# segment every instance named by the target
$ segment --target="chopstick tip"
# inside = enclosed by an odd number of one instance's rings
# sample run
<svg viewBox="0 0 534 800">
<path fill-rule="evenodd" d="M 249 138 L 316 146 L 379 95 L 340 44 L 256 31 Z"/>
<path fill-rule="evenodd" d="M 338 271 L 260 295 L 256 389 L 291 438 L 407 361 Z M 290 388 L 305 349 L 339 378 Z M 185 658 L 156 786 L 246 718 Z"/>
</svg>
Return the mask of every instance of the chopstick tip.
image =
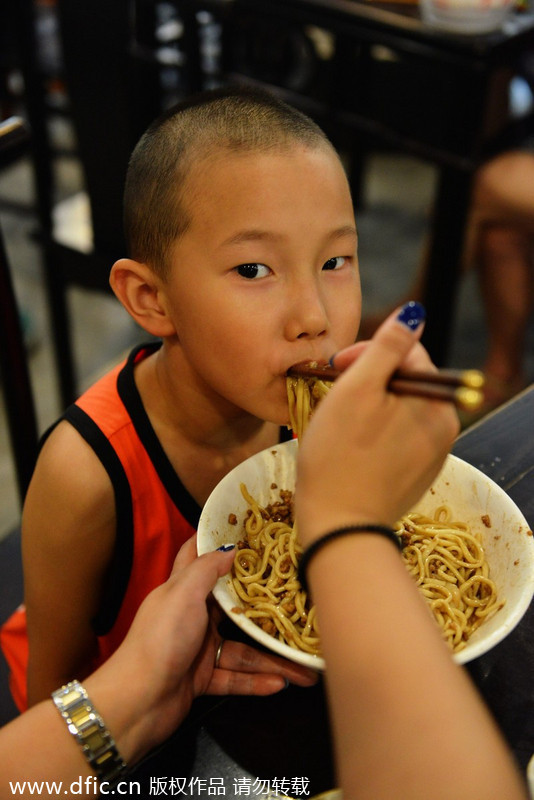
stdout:
<svg viewBox="0 0 534 800">
<path fill-rule="evenodd" d="M 464 386 L 473 389 L 477 389 L 479 390 L 483 388 L 485 384 L 485 377 L 484 373 L 479 370 L 475 369 L 467 369 L 462 372 L 462 382 Z"/>
<path fill-rule="evenodd" d="M 457 389 L 455 393 L 455 398 L 458 406 L 464 410 L 473 412 L 480 409 L 484 401 L 484 394 L 480 389 L 463 386 Z"/>
</svg>

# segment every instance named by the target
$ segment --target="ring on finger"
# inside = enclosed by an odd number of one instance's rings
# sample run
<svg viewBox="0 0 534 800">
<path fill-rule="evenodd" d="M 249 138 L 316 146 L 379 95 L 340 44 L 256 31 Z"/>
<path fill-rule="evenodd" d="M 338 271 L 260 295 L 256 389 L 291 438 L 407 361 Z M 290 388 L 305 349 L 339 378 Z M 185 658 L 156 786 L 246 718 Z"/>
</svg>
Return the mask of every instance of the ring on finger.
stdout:
<svg viewBox="0 0 534 800">
<path fill-rule="evenodd" d="M 220 661 L 222 653 L 223 646 L 225 642 L 225 639 L 221 639 L 221 640 L 218 646 L 215 657 L 215 663 L 214 665 L 216 669 L 219 668 Z"/>
</svg>

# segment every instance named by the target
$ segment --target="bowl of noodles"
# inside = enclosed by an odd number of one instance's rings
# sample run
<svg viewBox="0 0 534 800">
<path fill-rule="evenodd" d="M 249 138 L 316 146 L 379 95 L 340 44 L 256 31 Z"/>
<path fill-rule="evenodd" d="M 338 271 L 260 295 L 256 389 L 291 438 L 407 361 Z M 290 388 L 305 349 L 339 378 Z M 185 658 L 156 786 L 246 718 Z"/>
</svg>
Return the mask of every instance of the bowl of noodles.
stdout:
<svg viewBox="0 0 534 800">
<path fill-rule="evenodd" d="M 503 640 L 524 615 L 534 594 L 534 538 L 526 520 L 509 496 L 494 482 L 468 463 L 450 454 L 437 478 L 413 510 L 398 522 L 397 531 L 402 540 L 405 565 L 428 604 L 457 663 L 465 663 L 480 656 Z M 199 522 L 197 544 L 199 555 L 230 543 L 237 545 L 232 571 L 218 580 L 213 595 L 234 623 L 258 643 L 284 657 L 318 670 L 325 669 L 320 647 L 319 625 L 311 597 L 306 596 L 298 580 L 298 560 L 302 551 L 292 521 L 292 496 L 295 485 L 298 441 L 294 440 L 263 451 L 240 464 L 219 483 L 206 502 Z"/>
</svg>

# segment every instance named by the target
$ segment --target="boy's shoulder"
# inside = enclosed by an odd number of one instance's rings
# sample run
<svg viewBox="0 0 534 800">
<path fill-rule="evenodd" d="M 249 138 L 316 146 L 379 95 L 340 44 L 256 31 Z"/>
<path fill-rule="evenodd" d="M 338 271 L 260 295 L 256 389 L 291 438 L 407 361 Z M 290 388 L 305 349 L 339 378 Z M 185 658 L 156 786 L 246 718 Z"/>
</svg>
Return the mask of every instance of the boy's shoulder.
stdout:
<svg viewBox="0 0 534 800">
<path fill-rule="evenodd" d="M 121 361 L 96 378 L 83 394 L 61 416 L 43 435 L 35 472 L 40 479 L 45 478 L 46 482 L 55 480 L 76 483 L 76 475 L 98 475 L 102 469 L 101 460 L 91 443 L 90 429 L 99 431 L 106 437 L 112 436 L 115 431 L 131 423 L 129 412 L 122 399 L 119 387 L 119 376 L 131 372 L 131 383 L 134 388 L 133 371 L 135 354 L 141 348 L 137 348 Z"/>
<path fill-rule="evenodd" d="M 33 490 L 42 497 L 45 493 L 51 501 L 56 496 L 63 500 L 67 499 L 72 511 L 77 506 L 92 506 L 95 501 L 102 503 L 105 497 L 112 498 L 112 486 L 107 473 L 98 457 L 76 429 L 65 420 L 61 420 L 51 431 L 41 448 L 32 480 Z"/>
<path fill-rule="evenodd" d="M 40 483 L 53 491 L 55 485 L 68 485 L 73 493 L 79 490 L 87 491 L 92 495 L 111 490 L 113 480 L 117 479 L 117 470 L 125 470 L 133 475 L 143 474 L 150 464 L 153 453 L 151 446 L 151 426 L 134 378 L 134 371 L 137 364 L 152 353 L 159 344 L 136 347 L 129 355 L 98 378 L 43 436 L 35 473 Z"/>
</svg>

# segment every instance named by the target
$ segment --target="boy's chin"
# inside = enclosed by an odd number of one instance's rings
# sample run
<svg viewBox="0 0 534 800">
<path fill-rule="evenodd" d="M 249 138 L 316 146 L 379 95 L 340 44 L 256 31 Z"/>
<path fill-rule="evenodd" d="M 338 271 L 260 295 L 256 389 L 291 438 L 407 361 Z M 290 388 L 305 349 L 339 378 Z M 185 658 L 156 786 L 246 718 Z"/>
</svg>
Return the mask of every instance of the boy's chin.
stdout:
<svg viewBox="0 0 534 800">
<path fill-rule="evenodd" d="M 274 412 L 270 413 L 261 415 L 260 418 L 265 422 L 277 425 L 281 427 L 289 427 L 290 423 L 289 416 L 286 409 L 286 412 L 281 412 L 278 414 Z"/>
<path fill-rule="evenodd" d="M 288 427 L 290 424 L 289 412 L 287 406 L 286 406 L 277 411 L 273 409 L 272 412 L 266 420 L 267 421 L 283 427 Z"/>
</svg>

